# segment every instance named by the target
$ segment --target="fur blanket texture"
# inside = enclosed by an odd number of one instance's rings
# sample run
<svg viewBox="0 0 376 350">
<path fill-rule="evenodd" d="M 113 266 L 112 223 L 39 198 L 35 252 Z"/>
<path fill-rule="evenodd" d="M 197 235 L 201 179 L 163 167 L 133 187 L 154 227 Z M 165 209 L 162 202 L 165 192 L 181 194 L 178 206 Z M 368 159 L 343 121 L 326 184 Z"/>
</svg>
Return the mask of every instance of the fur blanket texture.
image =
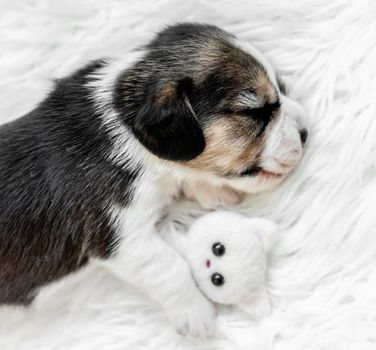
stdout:
<svg viewBox="0 0 376 350">
<path fill-rule="evenodd" d="M 217 320 L 220 336 L 203 341 L 193 341 L 176 335 L 161 308 L 131 286 L 126 285 L 97 266 L 92 266 L 45 289 L 31 309 L 0 307 L 0 350 L 49 350 L 53 349 L 76 350 L 154 350 L 193 349 L 358 350 L 376 350 L 376 2 L 372 0 L 311 0 L 289 1 L 267 0 L 156 0 L 152 1 L 128 0 L 0 0 L 0 123 L 9 121 L 31 110 L 51 89 L 54 79 L 64 76 L 94 58 L 109 56 L 118 50 L 125 51 L 144 43 L 165 25 L 185 21 L 203 22 L 215 24 L 252 43 L 265 53 L 287 85 L 290 96 L 298 100 L 308 111 L 310 137 L 304 159 L 297 171 L 274 192 L 252 197 L 234 210 L 250 216 L 262 216 L 276 221 L 281 229 L 281 235 L 271 257 L 267 281 L 273 304 L 273 313 L 259 324 L 230 308 L 220 308 Z M 190 203 L 183 203 L 173 208 L 167 220 L 177 219 L 188 227 L 194 217 L 203 213 L 199 207 Z"/>
</svg>

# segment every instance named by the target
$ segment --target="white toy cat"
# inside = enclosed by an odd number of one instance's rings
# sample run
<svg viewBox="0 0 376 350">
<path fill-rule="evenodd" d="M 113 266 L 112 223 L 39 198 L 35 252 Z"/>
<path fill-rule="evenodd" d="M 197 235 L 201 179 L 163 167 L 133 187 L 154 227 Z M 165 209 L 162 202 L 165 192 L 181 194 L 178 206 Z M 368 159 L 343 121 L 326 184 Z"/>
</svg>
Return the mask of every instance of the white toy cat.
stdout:
<svg viewBox="0 0 376 350">
<path fill-rule="evenodd" d="M 272 246 L 277 228 L 276 224 L 269 220 L 258 218 L 249 218 L 233 212 L 225 211 L 216 211 L 204 215 L 194 222 L 187 233 L 180 233 L 172 237 L 167 237 L 167 241 L 184 256 L 190 267 L 193 276 L 199 288 L 207 298 L 217 303 L 237 306 L 255 318 L 261 318 L 267 316 L 271 311 L 270 299 L 265 286 L 265 278 L 267 266 L 267 253 Z"/>
</svg>

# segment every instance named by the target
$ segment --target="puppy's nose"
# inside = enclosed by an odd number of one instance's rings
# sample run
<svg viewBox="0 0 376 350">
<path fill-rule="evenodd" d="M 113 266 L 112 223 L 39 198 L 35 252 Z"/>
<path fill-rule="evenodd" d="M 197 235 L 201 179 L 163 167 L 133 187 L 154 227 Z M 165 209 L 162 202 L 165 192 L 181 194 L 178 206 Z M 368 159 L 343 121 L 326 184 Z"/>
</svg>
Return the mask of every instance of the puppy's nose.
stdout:
<svg viewBox="0 0 376 350">
<path fill-rule="evenodd" d="M 302 144 L 305 144 L 307 140 L 308 136 L 308 132 L 306 128 L 304 128 L 299 131 L 300 137 Z"/>
</svg>

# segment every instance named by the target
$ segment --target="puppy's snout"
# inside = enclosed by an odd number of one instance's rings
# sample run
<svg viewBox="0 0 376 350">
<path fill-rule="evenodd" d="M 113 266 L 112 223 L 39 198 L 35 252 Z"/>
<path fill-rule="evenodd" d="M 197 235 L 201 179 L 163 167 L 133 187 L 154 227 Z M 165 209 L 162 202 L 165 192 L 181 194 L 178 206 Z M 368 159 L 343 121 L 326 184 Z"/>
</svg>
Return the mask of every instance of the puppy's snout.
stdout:
<svg viewBox="0 0 376 350">
<path fill-rule="evenodd" d="M 267 171 L 285 175 L 291 172 L 299 163 L 302 158 L 304 149 L 302 149 L 308 138 L 308 131 L 303 124 L 303 120 L 305 115 L 305 111 L 299 104 L 285 96 L 281 96 L 283 109 L 281 123 L 276 126 L 274 132 L 269 139 L 270 142 L 266 144 L 262 165 Z"/>
<path fill-rule="evenodd" d="M 304 145 L 306 143 L 308 136 L 308 132 L 306 128 L 304 128 L 299 131 L 301 143 Z"/>
</svg>

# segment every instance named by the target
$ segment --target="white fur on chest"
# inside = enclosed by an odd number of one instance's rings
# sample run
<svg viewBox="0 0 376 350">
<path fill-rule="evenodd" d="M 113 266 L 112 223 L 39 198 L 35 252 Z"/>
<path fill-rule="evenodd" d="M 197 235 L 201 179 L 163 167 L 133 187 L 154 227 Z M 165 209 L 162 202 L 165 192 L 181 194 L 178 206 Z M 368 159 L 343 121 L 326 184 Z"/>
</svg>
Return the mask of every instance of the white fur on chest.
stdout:
<svg viewBox="0 0 376 350">
<path fill-rule="evenodd" d="M 138 231 L 149 230 L 153 227 L 163 213 L 164 209 L 172 203 L 179 190 L 176 181 L 169 179 L 165 174 L 148 174 L 144 173 L 135 183 L 132 201 L 130 205 L 124 208 L 119 208 L 115 209 L 116 215 L 118 237 L 127 242 L 127 236 L 135 235 Z"/>
</svg>

